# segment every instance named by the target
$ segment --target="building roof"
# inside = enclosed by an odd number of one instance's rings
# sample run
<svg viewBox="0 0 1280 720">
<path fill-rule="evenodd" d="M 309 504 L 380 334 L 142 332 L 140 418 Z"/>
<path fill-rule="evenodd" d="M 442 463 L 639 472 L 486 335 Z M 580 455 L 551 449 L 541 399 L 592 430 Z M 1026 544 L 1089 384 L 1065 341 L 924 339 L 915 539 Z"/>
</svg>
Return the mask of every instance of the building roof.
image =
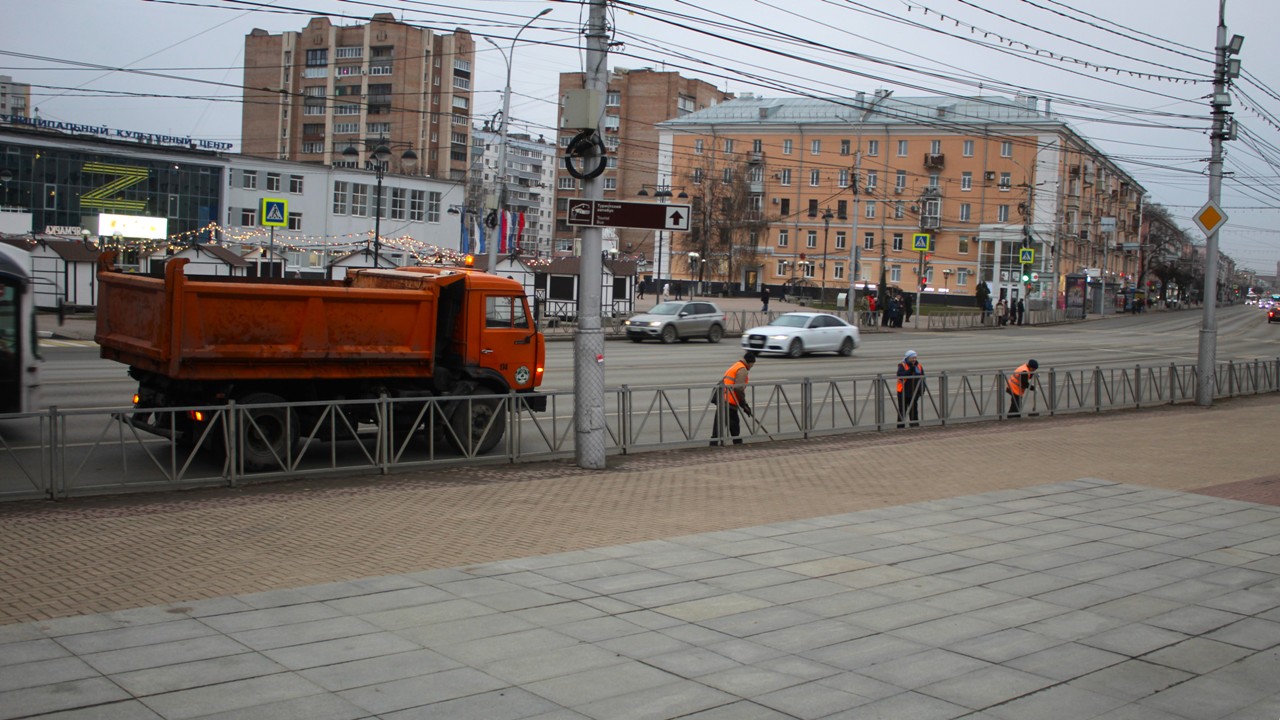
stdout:
<svg viewBox="0 0 1280 720">
<path fill-rule="evenodd" d="M 232 267 L 247 267 L 251 264 L 240 255 L 234 251 L 224 246 L 201 243 L 193 246 L 187 250 L 193 251 L 197 254 L 206 254 Z"/>
<path fill-rule="evenodd" d="M 729 123 L 766 125 L 789 124 L 847 124 L 861 122 L 883 124 L 917 125 L 923 123 L 933 124 L 1048 123 L 1059 126 L 1064 124 L 1039 107 L 1038 99 L 1031 97 L 1019 99 L 991 96 L 962 98 L 939 96 L 900 97 L 892 95 L 885 96 L 860 93 L 855 98 L 768 98 L 753 96 L 737 98 L 661 123 L 659 127 Z"/>
</svg>

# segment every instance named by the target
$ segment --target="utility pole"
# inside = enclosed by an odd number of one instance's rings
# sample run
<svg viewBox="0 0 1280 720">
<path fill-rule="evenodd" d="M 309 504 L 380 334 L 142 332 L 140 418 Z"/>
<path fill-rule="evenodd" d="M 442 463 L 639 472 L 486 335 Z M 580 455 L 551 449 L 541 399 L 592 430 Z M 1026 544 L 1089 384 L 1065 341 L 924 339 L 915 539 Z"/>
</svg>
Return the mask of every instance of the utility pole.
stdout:
<svg viewBox="0 0 1280 720">
<path fill-rule="evenodd" d="M 860 192 L 859 183 L 862 154 L 859 146 L 854 155 L 853 177 L 850 184 L 853 194 L 853 201 L 850 244 L 850 259 L 848 291 L 847 296 L 847 308 L 851 322 L 857 325 L 857 319 L 854 314 L 856 310 L 856 287 L 860 254 L 860 238 L 858 238 L 858 230 L 860 210 Z"/>
<path fill-rule="evenodd" d="M 604 394 L 604 339 L 601 320 L 602 290 L 602 230 L 598 227 L 584 227 L 581 232 L 582 248 L 579 282 L 578 329 L 574 336 L 575 372 L 575 457 L 579 467 L 590 469 L 606 468 Z M 591 0 L 586 33 L 586 58 L 585 89 L 591 93 L 594 107 L 590 108 L 598 132 L 608 86 L 606 13 L 606 0 Z M 584 179 L 584 198 L 595 201 L 603 200 L 603 179 L 597 176 Z"/>
<path fill-rule="evenodd" d="M 1233 35 L 1228 44 L 1225 20 L 1225 0 L 1219 0 L 1219 20 L 1216 33 L 1214 88 L 1211 98 L 1212 119 L 1209 195 L 1209 202 L 1216 206 L 1220 204 L 1223 166 L 1223 140 L 1233 136 L 1228 127 L 1230 114 L 1226 108 L 1232 103 L 1227 88 L 1229 80 L 1239 75 L 1239 60 L 1229 60 L 1229 56 L 1239 54 L 1244 36 Z M 1204 277 L 1204 311 L 1198 346 L 1196 404 L 1207 407 L 1211 405 L 1215 394 L 1216 350 L 1216 309 L 1219 254 L 1218 234 L 1222 223 L 1218 221 L 1207 235 Z"/>
</svg>

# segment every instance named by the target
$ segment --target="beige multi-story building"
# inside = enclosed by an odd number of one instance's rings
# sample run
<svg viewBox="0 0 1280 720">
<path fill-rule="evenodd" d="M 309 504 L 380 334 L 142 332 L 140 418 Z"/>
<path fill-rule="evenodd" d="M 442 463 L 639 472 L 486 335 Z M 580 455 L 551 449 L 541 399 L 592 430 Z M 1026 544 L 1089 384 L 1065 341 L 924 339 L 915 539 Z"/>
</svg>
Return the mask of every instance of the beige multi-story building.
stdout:
<svg viewBox="0 0 1280 720">
<path fill-rule="evenodd" d="M 7 75 L 0 75 L 0 115 L 8 115 L 29 118 L 31 110 L 30 103 L 30 84 L 14 82 L 12 77 Z"/>
<path fill-rule="evenodd" d="M 658 71 L 648 68 L 630 70 L 616 67 L 610 74 L 605 101 L 605 115 L 600 129 L 606 145 L 608 165 L 603 177 L 605 200 L 644 201 L 641 190 L 652 200 L 658 189 L 673 191 L 673 198 L 687 189 L 660 172 L 658 161 L 658 123 L 709 108 L 734 96 L 705 81 L 683 77 L 679 73 Z M 555 253 L 561 256 L 576 254 L 577 234 L 566 220 L 567 200 L 580 195 L 582 184 L 561 167 L 557 174 Z M 666 234 L 644 230 L 618 229 L 614 243 L 607 243 L 625 256 L 646 261 L 645 274 L 657 273 L 655 262 L 658 252 L 667 253 L 665 246 L 659 250 Z M 560 77 L 560 94 L 585 87 L 584 73 L 563 73 Z M 561 119 L 560 147 L 565 148 L 578 129 L 566 127 Z"/>
<path fill-rule="evenodd" d="M 995 297 L 1043 299 L 1061 295 L 1065 276 L 1107 277 L 1114 284 L 1137 270 L 1143 188 L 1100 150 L 1032 98 L 895 97 L 886 91 L 844 99 L 782 99 L 743 97 L 660 124 L 658 175 L 688 188 L 694 208 L 692 232 L 674 235 L 671 265 L 675 277 L 721 281 L 748 293 L 766 286 L 829 298 L 850 286 L 850 266 L 857 261 L 859 288 L 874 289 L 882 284 L 915 293 L 923 264 L 926 292 L 974 294 L 978 282 L 987 282 Z"/>
<path fill-rule="evenodd" d="M 397 21 L 391 13 L 379 13 L 363 25 L 335 26 L 326 18 L 313 18 L 302 31 L 273 35 L 255 28 L 245 39 L 244 103 L 242 117 L 242 149 L 245 154 L 347 167 L 368 167 L 372 150 L 383 145 L 390 151 L 383 168 L 392 173 L 426 175 L 446 180 L 465 181 L 469 162 L 474 46 L 470 33 L 461 29 L 445 35 Z M 403 159 L 409 149 L 418 159 Z"/>
</svg>

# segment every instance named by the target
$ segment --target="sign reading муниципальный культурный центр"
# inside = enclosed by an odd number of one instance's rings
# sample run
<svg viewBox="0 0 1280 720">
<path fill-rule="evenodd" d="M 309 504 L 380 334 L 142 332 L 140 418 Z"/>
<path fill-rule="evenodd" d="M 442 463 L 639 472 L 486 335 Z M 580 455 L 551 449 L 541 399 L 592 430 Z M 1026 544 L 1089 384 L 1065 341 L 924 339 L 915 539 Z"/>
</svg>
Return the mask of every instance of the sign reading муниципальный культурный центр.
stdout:
<svg viewBox="0 0 1280 720">
<path fill-rule="evenodd" d="M 130 139 L 156 144 L 193 147 L 209 150 L 230 150 L 234 143 L 199 139 L 183 136 L 176 136 L 148 133 L 139 131 L 110 128 L 102 125 L 90 125 L 34 118 L 17 115 L 0 115 L 0 123 L 26 126 L 63 132 Z"/>
</svg>

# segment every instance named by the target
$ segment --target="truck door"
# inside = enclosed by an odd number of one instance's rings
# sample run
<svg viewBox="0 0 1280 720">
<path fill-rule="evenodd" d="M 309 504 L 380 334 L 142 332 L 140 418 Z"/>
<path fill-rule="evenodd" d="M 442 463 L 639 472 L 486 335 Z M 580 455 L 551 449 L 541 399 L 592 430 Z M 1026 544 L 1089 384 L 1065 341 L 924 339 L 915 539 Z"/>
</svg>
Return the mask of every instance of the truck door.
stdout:
<svg viewBox="0 0 1280 720">
<path fill-rule="evenodd" d="M 491 369 L 504 377 L 511 388 L 519 390 L 535 388 L 539 346 L 537 333 L 527 312 L 524 296 L 486 295 L 485 300 L 485 321 L 481 336 L 479 361 L 482 368 Z"/>
</svg>

